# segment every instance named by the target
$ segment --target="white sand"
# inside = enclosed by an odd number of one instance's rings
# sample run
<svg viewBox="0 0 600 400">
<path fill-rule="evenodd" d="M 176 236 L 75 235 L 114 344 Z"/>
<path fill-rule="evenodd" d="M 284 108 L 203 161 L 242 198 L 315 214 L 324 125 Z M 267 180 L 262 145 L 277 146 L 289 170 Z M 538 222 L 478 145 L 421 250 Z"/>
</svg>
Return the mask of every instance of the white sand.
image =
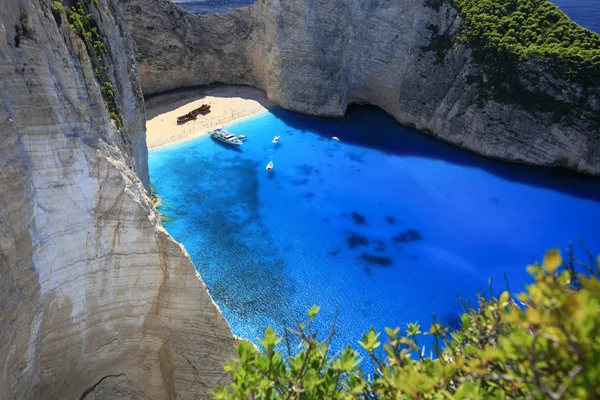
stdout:
<svg viewBox="0 0 600 400">
<path fill-rule="evenodd" d="M 261 90 L 246 86 L 213 86 L 197 89 L 189 89 L 171 93 L 154 96 L 146 101 L 147 131 L 147 145 L 150 150 L 164 145 L 195 138 L 204 134 L 213 129 L 263 112 L 274 105 L 267 98 L 265 93 Z M 201 106 L 203 104 L 211 104 L 211 112 L 204 116 L 198 115 L 196 119 L 181 125 L 177 125 L 177 117 L 185 114 L 192 110 Z"/>
</svg>

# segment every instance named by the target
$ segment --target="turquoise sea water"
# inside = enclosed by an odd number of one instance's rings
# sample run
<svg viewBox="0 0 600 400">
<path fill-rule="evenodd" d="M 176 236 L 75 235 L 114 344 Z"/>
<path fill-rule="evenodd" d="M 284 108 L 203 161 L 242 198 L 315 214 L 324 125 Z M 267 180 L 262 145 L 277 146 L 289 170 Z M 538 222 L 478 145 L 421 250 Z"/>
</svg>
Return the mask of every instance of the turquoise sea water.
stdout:
<svg viewBox="0 0 600 400">
<path fill-rule="evenodd" d="M 521 290 L 528 279 L 524 267 L 551 246 L 564 247 L 579 236 L 593 251 L 600 252 L 600 181 L 553 170 L 513 165 L 486 159 L 433 139 L 396 123 L 379 109 L 352 107 L 344 119 L 313 118 L 274 108 L 270 112 L 228 127 L 232 132 L 249 136 L 239 150 L 207 137 L 150 152 L 151 181 L 163 204 L 159 210 L 165 214 L 165 228 L 184 245 L 235 333 L 254 340 L 269 325 L 293 324 L 305 315 L 305 307 L 316 303 L 323 308 L 318 327 L 322 333 L 329 328 L 336 312 L 339 329 L 335 344 L 355 343 L 369 327 L 402 326 L 416 320 L 428 326 L 432 314 L 451 326 L 457 324 L 457 294 L 471 299 L 479 287 L 485 289 L 491 275 L 496 291 L 503 285 L 503 274 L 506 270 L 513 290 Z M 270 174 L 264 168 L 271 159 L 276 167 Z M 275 135 L 282 136 L 279 145 L 270 144 Z"/>
</svg>

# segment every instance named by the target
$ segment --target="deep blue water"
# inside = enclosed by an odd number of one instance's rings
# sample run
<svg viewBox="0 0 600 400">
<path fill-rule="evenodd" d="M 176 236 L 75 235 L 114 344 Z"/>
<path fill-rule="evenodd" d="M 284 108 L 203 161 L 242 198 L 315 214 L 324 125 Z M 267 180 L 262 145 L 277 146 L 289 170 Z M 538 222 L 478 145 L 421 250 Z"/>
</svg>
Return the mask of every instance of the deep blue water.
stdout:
<svg viewBox="0 0 600 400">
<path fill-rule="evenodd" d="M 372 325 L 379 329 L 419 321 L 428 327 L 432 313 L 451 326 L 457 320 L 457 294 L 471 298 L 479 288 L 486 288 L 491 275 L 496 291 L 503 285 L 503 273 L 507 271 L 513 291 L 522 290 L 528 278 L 524 267 L 552 246 L 563 248 L 579 237 L 594 251 L 600 251 L 600 182 L 556 170 L 513 165 L 485 159 L 403 127 L 378 109 L 352 107 L 344 119 L 313 118 L 275 108 L 261 116 L 227 127 L 235 133 L 249 136 L 239 151 L 207 137 L 150 152 L 150 170 L 153 186 L 164 203 L 159 210 L 166 215 L 165 227 L 177 240 L 183 243 L 235 333 L 251 339 L 259 337 L 267 325 L 292 324 L 305 315 L 305 307 L 316 303 L 323 308 L 318 327 L 321 332 L 327 330 L 337 310 L 339 329 L 335 344 L 353 343 Z M 264 170 L 270 159 L 276 166 L 271 174 Z M 282 136 L 279 145 L 270 144 L 275 135 Z M 329 139 L 337 135 L 341 142 Z"/>
<path fill-rule="evenodd" d="M 559 6 L 574 22 L 593 31 L 600 33 L 600 0 L 553 0 L 553 2 Z"/>
<path fill-rule="evenodd" d="M 553 0 L 557 5 L 577 23 L 593 31 L 600 32 L 600 0 Z M 194 13 L 203 14 L 214 12 L 224 13 L 233 8 L 245 7 L 255 2 L 255 0 L 171 0 L 174 2 Z"/>
<path fill-rule="evenodd" d="M 238 8 L 245 7 L 255 2 L 256 0 L 180 0 L 171 0 L 172 2 L 177 4 L 195 14 L 205 14 L 214 12 L 221 13 L 225 13 L 234 8 Z"/>
</svg>

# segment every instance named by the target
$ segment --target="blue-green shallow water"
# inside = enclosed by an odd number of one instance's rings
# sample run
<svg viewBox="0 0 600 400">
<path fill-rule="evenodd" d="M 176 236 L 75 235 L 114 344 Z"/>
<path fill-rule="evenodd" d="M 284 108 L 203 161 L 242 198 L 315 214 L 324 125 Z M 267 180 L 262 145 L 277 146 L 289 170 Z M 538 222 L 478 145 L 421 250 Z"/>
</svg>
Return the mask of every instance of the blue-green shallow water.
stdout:
<svg viewBox="0 0 600 400">
<path fill-rule="evenodd" d="M 417 320 L 428 326 L 433 313 L 448 324 L 456 323 L 458 293 L 468 298 L 486 286 L 491 275 L 498 290 L 503 283 L 503 271 L 508 272 L 512 289 L 522 289 L 528 279 L 524 267 L 551 246 L 563 247 L 580 236 L 594 252 L 600 249 L 600 183 L 554 170 L 511 165 L 482 158 L 400 126 L 378 109 L 352 108 L 344 119 L 313 118 L 274 108 L 271 113 L 228 127 L 232 132 L 249 136 L 239 151 L 207 137 L 150 152 L 151 181 L 163 204 L 160 209 L 167 217 L 165 226 L 175 239 L 183 243 L 235 333 L 251 339 L 259 337 L 267 325 L 291 324 L 304 317 L 306 305 L 318 304 L 323 308 L 318 326 L 321 331 L 327 330 L 337 309 L 338 332 L 335 344 L 356 342 L 369 327 L 402 326 Z M 270 155 L 274 156 L 274 172 L 264 171 Z M 279 145 L 269 143 L 275 135 L 282 135 Z M 332 141 L 330 136 L 338 136 L 342 142 Z"/>
</svg>

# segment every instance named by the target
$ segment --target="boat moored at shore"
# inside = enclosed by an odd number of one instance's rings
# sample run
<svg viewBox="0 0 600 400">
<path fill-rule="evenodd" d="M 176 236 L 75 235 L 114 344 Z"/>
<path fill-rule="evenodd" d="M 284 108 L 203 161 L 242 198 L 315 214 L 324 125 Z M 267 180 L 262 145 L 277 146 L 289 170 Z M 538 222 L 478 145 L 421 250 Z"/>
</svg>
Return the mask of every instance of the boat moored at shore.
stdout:
<svg viewBox="0 0 600 400">
<path fill-rule="evenodd" d="M 217 128 L 209 132 L 209 135 L 215 139 L 228 144 L 236 145 L 238 146 L 242 144 L 242 141 L 236 137 L 233 133 L 221 128 Z"/>
</svg>

